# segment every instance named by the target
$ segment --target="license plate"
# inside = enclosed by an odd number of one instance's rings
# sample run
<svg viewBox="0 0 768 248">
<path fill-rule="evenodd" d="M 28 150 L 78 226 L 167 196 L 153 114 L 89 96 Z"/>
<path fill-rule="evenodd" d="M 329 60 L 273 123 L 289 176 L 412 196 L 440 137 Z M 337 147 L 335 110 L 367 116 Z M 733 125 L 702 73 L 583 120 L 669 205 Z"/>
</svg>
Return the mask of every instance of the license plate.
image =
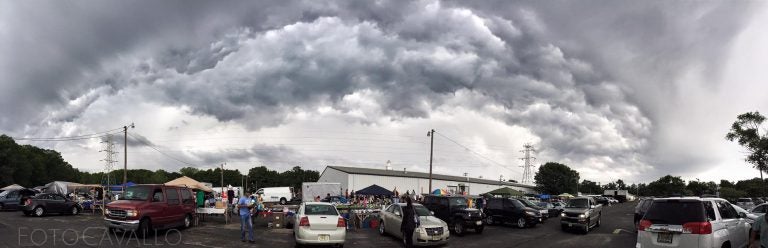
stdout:
<svg viewBox="0 0 768 248">
<path fill-rule="evenodd" d="M 572 227 L 572 223 L 568 223 L 568 227 Z"/>
<path fill-rule="evenodd" d="M 433 236 L 432 239 L 433 241 L 437 241 L 441 240 L 441 236 Z"/>
<path fill-rule="evenodd" d="M 476 225 L 478 226 L 482 225 L 482 221 L 476 221 Z"/>
<path fill-rule="evenodd" d="M 318 241 L 322 241 L 326 242 L 330 240 L 330 235 L 318 235 Z"/>
<path fill-rule="evenodd" d="M 671 233 L 658 233 L 657 242 L 660 243 L 672 243 L 673 238 L 673 234 Z"/>
</svg>

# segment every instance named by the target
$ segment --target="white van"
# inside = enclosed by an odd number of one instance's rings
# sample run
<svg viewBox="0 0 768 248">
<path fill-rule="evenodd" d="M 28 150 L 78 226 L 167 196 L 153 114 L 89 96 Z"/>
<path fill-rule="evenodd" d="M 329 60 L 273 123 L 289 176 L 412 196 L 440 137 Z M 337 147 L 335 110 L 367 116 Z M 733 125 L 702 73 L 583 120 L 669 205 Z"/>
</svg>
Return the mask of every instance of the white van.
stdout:
<svg viewBox="0 0 768 248">
<path fill-rule="evenodd" d="M 267 203 L 271 203 L 278 202 L 282 205 L 288 204 L 286 203 L 293 198 L 293 192 L 291 187 L 270 187 L 266 188 L 261 188 L 256 191 L 256 194 L 262 196 L 263 202 Z"/>
</svg>

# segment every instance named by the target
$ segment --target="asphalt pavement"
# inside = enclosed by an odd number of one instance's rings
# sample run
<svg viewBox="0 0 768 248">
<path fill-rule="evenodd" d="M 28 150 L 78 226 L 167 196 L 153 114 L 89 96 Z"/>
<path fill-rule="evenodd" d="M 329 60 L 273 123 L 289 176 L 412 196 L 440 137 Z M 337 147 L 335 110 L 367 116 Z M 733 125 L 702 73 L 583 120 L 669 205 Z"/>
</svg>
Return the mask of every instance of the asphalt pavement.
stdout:
<svg viewBox="0 0 768 248">
<path fill-rule="evenodd" d="M 19 212 L 2 211 L 0 215 L 0 247 L 186 247 L 295 247 L 291 229 L 268 229 L 262 219 L 256 221 L 256 244 L 241 243 L 237 219 L 226 225 L 222 217 L 213 217 L 190 229 L 161 231 L 147 238 L 142 239 L 124 232 L 110 233 L 103 226 L 101 215 L 86 213 L 77 216 L 55 215 L 37 218 L 24 216 Z M 634 202 L 604 207 L 601 226 L 584 235 L 576 231 L 565 232 L 560 229 L 559 217 L 551 218 L 544 223 L 533 228 L 519 229 L 508 225 L 500 226 L 488 226 L 482 234 L 475 234 L 470 230 L 467 235 L 460 237 L 453 235 L 450 241 L 445 247 L 538 247 L 546 248 L 589 247 L 635 247 L 636 235 L 632 226 Z M 400 241 L 390 236 L 381 236 L 373 229 L 349 230 L 345 247 L 401 247 Z"/>
</svg>

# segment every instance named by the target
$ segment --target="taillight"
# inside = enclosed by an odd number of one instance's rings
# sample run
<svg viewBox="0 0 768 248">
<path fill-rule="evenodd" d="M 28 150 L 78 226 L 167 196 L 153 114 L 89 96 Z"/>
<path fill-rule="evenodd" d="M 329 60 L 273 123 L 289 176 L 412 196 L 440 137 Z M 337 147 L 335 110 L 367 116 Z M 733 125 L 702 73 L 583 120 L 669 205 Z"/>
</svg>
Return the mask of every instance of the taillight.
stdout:
<svg viewBox="0 0 768 248">
<path fill-rule="evenodd" d="M 340 217 L 338 220 L 337 227 L 343 227 L 347 228 L 346 227 L 345 219 Z"/>
<path fill-rule="evenodd" d="M 28 198 L 28 200 L 27 198 L 24 205 L 31 205 L 32 204 L 32 200 Z"/>
<path fill-rule="evenodd" d="M 310 225 L 308 218 L 309 217 L 302 217 L 300 220 L 299 226 L 305 226 L 309 227 Z"/>
<path fill-rule="evenodd" d="M 652 225 L 652 222 L 644 219 L 639 222 L 638 229 L 640 231 L 644 231 L 644 230 Z"/>
<path fill-rule="evenodd" d="M 683 231 L 684 233 L 697 234 L 711 234 L 712 232 L 712 226 L 710 222 L 691 222 L 683 224 Z"/>
</svg>

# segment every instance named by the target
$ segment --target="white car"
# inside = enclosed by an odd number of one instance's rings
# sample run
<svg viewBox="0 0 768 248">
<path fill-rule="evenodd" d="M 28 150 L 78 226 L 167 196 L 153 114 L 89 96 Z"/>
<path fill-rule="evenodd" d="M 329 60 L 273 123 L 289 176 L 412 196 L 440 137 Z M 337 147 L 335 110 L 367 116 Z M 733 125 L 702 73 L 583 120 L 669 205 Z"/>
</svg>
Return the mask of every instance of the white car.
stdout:
<svg viewBox="0 0 768 248">
<path fill-rule="evenodd" d="M 269 187 L 267 188 L 261 188 L 256 191 L 256 194 L 262 197 L 263 202 L 268 203 L 278 203 L 282 205 L 286 205 L 288 201 L 290 201 L 293 197 L 293 191 L 291 187 Z"/>
<path fill-rule="evenodd" d="M 610 204 L 618 204 L 619 202 L 618 200 L 612 197 L 607 197 L 608 200 Z"/>
<path fill-rule="evenodd" d="M 728 201 L 718 198 L 685 198 L 675 197 L 673 198 L 659 198 L 655 199 L 639 223 L 638 230 L 636 248 L 668 247 L 703 247 L 710 248 L 733 247 L 747 247 L 751 225 L 747 221 L 745 213 L 739 213 Z"/>
<path fill-rule="evenodd" d="M 759 205 L 758 205 L 750 210 L 748 211 L 751 213 L 757 216 L 761 216 L 766 214 L 767 211 L 768 213 L 768 203 L 764 203 Z"/>
<path fill-rule="evenodd" d="M 329 203 L 321 202 L 306 202 L 301 204 L 295 216 L 295 223 L 293 228 L 295 240 L 297 246 L 306 245 L 336 245 L 339 247 L 343 247 L 346 237 L 346 222 L 344 218 L 340 216 L 335 206 Z"/>
<path fill-rule="evenodd" d="M 450 237 L 450 234 L 447 223 L 433 216 L 433 213 L 421 204 L 413 204 L 417 215 L 421 224 L 414 232 L 413 239 L 413 244 L 417 246 L 432 245 L 441 245 L 447 243 Z M 379 234 L 383 235 L 390 234 L 402 240 L 403 236 L 400 230 L 402 219 L 402 210 L 406 205 L 404 202 L 397 204 L 392 204 L 380 212 Z"/>
</svg>

